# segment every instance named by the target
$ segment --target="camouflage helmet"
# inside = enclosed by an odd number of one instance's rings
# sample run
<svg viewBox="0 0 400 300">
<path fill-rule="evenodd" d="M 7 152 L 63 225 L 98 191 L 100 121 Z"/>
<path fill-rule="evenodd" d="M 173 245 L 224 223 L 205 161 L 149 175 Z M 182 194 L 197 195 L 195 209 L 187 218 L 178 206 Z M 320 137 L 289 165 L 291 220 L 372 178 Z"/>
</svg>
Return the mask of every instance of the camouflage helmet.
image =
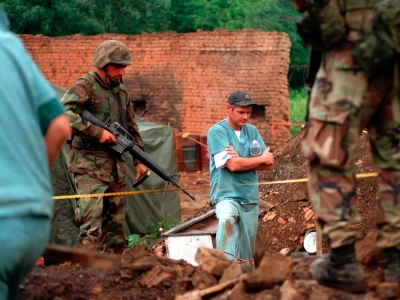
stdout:
<svg viewBox="0 0 400 300">
<path fill-rule="evenodd" d="M 132 64 L 132 62 L 129 49 L 126 45 L 118 41 L 114 40 L 108 40 L 101 43 L 97 48 L 93 58 L 92 65 L 98 68 L 104 68 L 107 64 L 112 63 L 123 65 L 128 65 Z"/>
</svg>

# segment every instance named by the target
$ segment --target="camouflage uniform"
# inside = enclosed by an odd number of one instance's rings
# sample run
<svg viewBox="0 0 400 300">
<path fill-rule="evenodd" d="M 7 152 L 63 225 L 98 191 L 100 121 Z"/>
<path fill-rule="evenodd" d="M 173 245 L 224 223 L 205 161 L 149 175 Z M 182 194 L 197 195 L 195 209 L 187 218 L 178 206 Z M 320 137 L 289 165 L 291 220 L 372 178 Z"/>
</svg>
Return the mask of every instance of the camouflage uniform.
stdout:
<svg viewBox="0 0 400 300">
<path fill-rule="evenodd" d="M 103 129 L 84 120 L 80 116 L 84 108 L 106 124 L 117 122 L 122 124 L 118 108 L 117 94 L 119 94 L 125 114 L 129 132 L 134 138 L 134 143 L 143 149 L 144 145 L 134 118 L 133 108 L 126 89 L 120 82 L 107 86 L 95 72 L 90 72 L 77 80 L 78 81 L 66 92 L 61 101 L 69 117 L 73 132 L 71 146 L 69 172 L 74 174 L 76 186 L 78 194 L 102 194 L 108 192 L 124 192 L 126 187 L 125 180 L 128 172 L 127 165 L 122 156 L 104 144 L 98 142 L 103 133 Z M 104 197 L 98 195 L 78 199 L 76 204 L 75 219 L 80 228 L 80 232 L 78 240 L 78 248 L 93 250 L 121 253 L 125 246 L 124 223 L 126 211 L 125 196 Z M 100 68 L 104 67 L 106 63 L 114 62 L 122 65 L 131 64 L 129 51 L 123 44 L 115 41 L 107 41 L 104 47 L 99 46 L 94 57 L 93 65 Z M 140 162 L 134 160 L 135 165 Z M 117 51 L 114 51 L 116 43 Z M 117 48 L 121 44 L 122 48 Z"/>
<path fill-rule="evenodd" d="M 371 9 L 346 11 L 346 23 L 349 33 L 346 40 L 328 52 L 326 58 L 318 71 L 312 92 L 309 107 L 309 122 L 302 146 L 303 155 L 310 160 L 309 179 L 309 187 L 310 197 L 317 214 L 318 222 L 322 225 L 323 237 L 332 248 L 353 244 L 360 236 L 358 225 L 360 218 L 356 205 L 356 188 L 355 171 L 352 159 L 357 150 L 360 132 L 364 128 L 368 129 L 374 160 L 380 171 L 377 219 L 379 229 L 378 246 L 385 248 L 392 247 L 400 249 L 400 140 L 400 97 L 393 97 L 395 86 L 400 87 L 400 83 L 394 84 L 395 79 L 393 65 L 377 73 L 369 74 L 361 70 L 352 57 L 351 50 L 357 38 L 371 27 L 375 12 Z"/>
</svg>

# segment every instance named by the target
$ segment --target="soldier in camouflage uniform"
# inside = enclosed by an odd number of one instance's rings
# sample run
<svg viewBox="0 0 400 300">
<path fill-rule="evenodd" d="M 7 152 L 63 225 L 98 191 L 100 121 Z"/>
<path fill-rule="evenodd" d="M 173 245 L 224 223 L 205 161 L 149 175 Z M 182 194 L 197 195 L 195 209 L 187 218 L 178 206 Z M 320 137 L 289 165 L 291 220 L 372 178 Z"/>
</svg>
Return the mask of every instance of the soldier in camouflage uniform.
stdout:
<svg viewBox="0 0 400 300">
<path fill-rule="evenodd" d="M 399 76 L 394 61 L 376 71 L 363 69 L 356 60 L 361 58 L 354 54 L 354 50 L 365 34 L 371 32 L 378 13 L 373 6 L 377 1 L 349 0 L 344 3 L 334 0 L 328 0 L 327 7 L 332 4 L 339 8 L 344 27 L 338 31 L 335 37 L 331 37 L 330 42 L 335 41 L 328 47 L 326 57 L 319 68 L 310 98 L 307 129 L 302 145 L 302 153 L 310 161 L 309 176 L 309 193 L 318 221 L 322 228 L 323 239 L 331 248 L 329 255 L 315 260 L 310 269 L 312 276 L 322 284 L 352 292 L 361 292 L 365 290 L 363 269 L 355 258 L 354 243 L 361 238 L 358 226 L 360 219 L 356 204 L 356 187 L 355 170 L 352 159 L 357 150 L 361 130 L 367 127 L 374 160 L 380 172 L 377 212 L 377 221 L 378 231 L 377 246 L 383 248 L 383 273 L 385 281 L 400 282 L 400 129 Z M 319 14 L 320 21 L 333 19 Z M 320 24 L 320 30 L 324 30 L 324 24 Z M 334 20 L 335 25 L 341 23 Z"/>
<path fill-rule="evenodd" d="M 76 201 L 75 219 L 80 228 L 77 248 L 118 253 L 123 253 L 125 245 L 124 224 L 126 212 L 125 196 L 104 197 L 100 194 L 108 192 L 124 192 L 126 187 L 127 165 L 123 157 L 107 146 L 116 143 L 115 137 L 109 132 L 82 119 L 80 115 L 84 109 L 88 110 L 96 117 L 106 124 L 117 122 L 124 125 L 120 111 L 124 112 L 129 133 L 134 137 L 134 143 L 143 150 L 144 145 L 134 118 L 133 108 L 126 88 L 121 84 L 125 66 L 132 64 L 129 50 L 123 43 L 113 40 L 109 40 L 100 44 L 95 53 L 92 63 L 96 70 L 88 73 L 80 78 L 66 93 L 61 101 L 69 117 L 73 132 L 73 136 L 71 144 L 69 172 L 73 173 L 78 194 L 97 194 L 92 196 L 80 198 Z M 138 161 L 134 160 L 137 178 L 146 171 L 146 167 Z M 122 104 L 119 109 L 119 100 Z"/>
</svg>

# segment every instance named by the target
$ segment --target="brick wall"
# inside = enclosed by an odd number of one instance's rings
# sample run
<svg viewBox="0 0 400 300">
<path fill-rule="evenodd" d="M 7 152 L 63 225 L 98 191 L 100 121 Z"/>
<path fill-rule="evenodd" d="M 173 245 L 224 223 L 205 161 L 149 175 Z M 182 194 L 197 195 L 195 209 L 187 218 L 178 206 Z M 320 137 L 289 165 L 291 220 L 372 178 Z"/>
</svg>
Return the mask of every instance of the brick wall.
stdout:
<svg viewBox="0 0 400 300">
<path fill-rule="evenodd" d="M 133 65 L 127 67 L 124 81 L 135 104 L 135 113 L 144 119 L 163 125 L 169 124 L 180 131 L 202 136 L 207 134 L 208 129 L 216 122 L 226 117 L 225 104 L 230 93 L 238 89 L 246 90 L 260 106 L 255 110 L 250 123 L 257 126 L 265 141 L 272 148 L 286 142 L 290 137 L 289 129 L 279 125 L 275 130 L 275 134 L 271 135 L 270 121 L 289 121 L 288 83 L 287 76 L 290 60 L 290 40 L 285 33 L 265 32 L 258 30 L 241 30 L 233 33 L 225 30 L 217 30 L 212 32 L 201 32 L 182 34 L 172 32 L 136 35 L 123 35 L 109 34 L 90 36 L 77 35 L 61 37 L 49 37 L 38 35 L 19 35 L 23 42 L 45 76 L 50 82 L 67 89 L 82 75 L 94 68 L 91 63 L 96 47 L 104 40 L 116 39 L 126 44 L 131 50 Z"/>
</svg>

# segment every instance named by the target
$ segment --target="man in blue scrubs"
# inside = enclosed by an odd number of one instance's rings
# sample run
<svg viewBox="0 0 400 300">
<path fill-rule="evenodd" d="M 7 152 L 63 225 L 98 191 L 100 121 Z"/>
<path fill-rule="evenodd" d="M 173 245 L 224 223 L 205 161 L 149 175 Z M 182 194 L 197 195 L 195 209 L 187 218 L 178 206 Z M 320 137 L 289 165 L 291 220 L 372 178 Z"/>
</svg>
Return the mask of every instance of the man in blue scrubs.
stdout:
<svg viewBox="0 0 400 300">
<path fill-rule="evenodd" d="M 252 259 L 255 251 L 255 242 L 258 223 L 258 206 L 259 198 L 257 170 L 271 170 L 274 160 L 273 155 L 263 141 L 257 129 L 253 126 L 247 123 L 254 103 L 247 92 L 239 90 L 231 94 L 226 105 L 227 118 L 217 123 L 209 130 L 207 138 L 210 155 L 210 169 L 211 201 L 215 206 L 218 225 L 216 240 L 217 248 L 225 252 L 229 259 L 234 260 L 238 258 L 243 259 Z M 250 144 L 255 140 L 260 144 L 261 152 L 259 156 L 250 157 Z"/>
</svg>

